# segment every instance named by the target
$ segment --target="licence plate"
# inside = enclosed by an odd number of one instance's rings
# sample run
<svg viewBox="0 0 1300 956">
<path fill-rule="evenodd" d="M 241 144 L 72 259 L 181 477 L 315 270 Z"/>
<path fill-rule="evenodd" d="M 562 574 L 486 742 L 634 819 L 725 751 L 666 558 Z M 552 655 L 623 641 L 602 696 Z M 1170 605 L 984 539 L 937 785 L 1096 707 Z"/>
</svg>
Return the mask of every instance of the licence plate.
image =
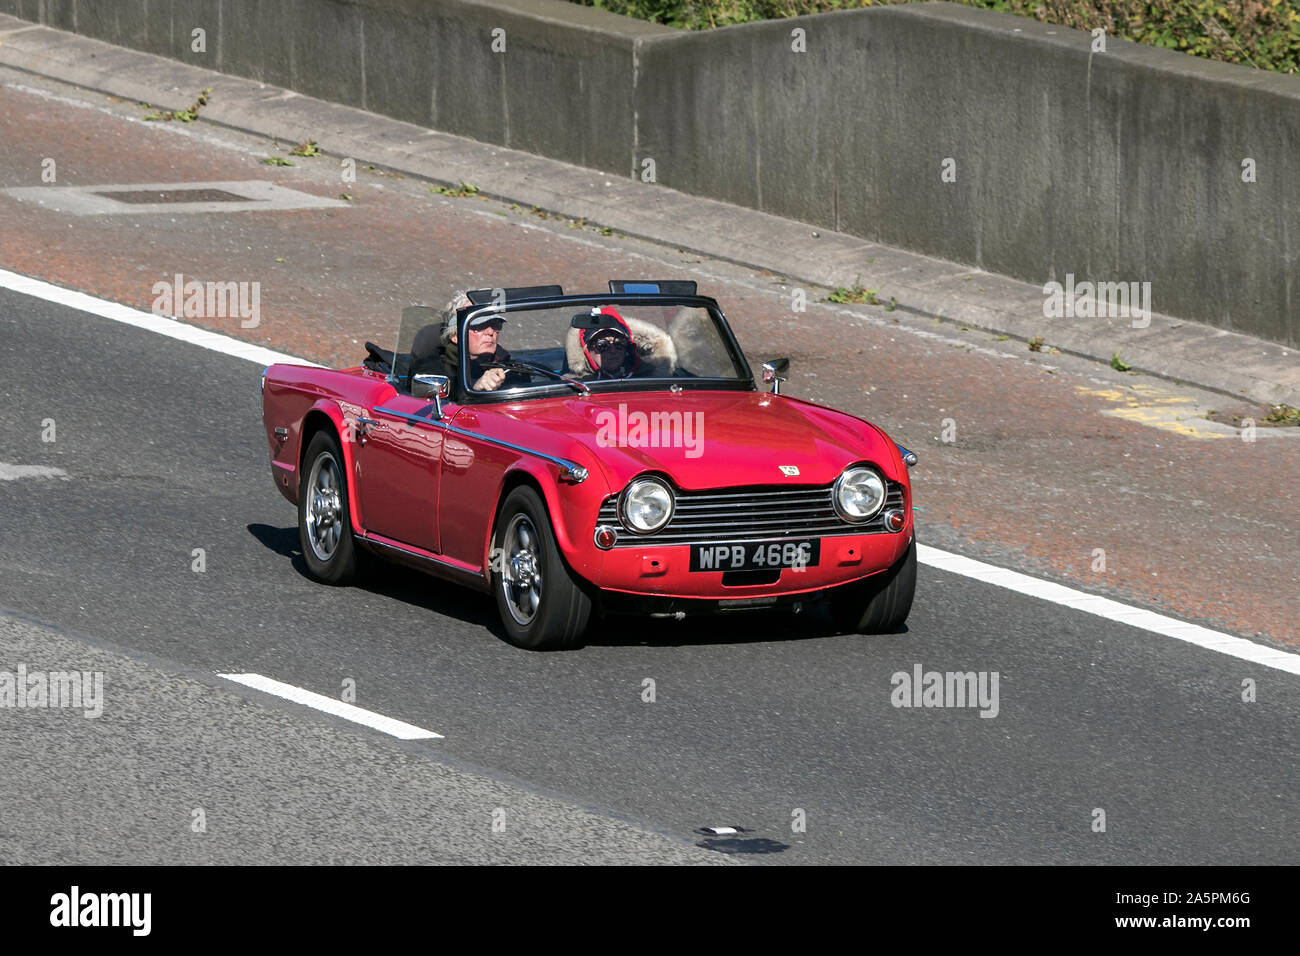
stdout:
<svg viewBox="0 0 1300 956">
<path fill-rule="evenodd" d="M 691 545 L 690 572 L 706 572 L 767 569 L 804 568 L 816 566 L 819 560 L 820 539 L 806 539 L 774 542 L 718 543 Z"/>
</svg>

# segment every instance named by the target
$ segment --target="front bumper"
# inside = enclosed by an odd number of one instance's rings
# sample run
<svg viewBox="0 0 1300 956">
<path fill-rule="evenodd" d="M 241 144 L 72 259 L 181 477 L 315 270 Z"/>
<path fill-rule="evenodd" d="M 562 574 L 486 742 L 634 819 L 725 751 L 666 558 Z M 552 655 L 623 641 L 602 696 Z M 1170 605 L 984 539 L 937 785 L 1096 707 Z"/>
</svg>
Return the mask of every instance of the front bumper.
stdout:
<svg viewBox="0 0 1300 956">
<path fill-rule="evenodd" d="M 729 602 L 768 598 L 795 598 L 861 579 L 888 569 L 902 557 L 913 535 L 910 517 L 899 533 L 821 536 L 820 559 L 816 565 L 801 569 L 788 568 L 766 572 L 690 571 L 690 544 L 655 545 L 647 540 L 644 546 L 615 548 L 601 553 L 601 573 L 594 583 L 604 592 L 631 597 Z"/>
</svg>

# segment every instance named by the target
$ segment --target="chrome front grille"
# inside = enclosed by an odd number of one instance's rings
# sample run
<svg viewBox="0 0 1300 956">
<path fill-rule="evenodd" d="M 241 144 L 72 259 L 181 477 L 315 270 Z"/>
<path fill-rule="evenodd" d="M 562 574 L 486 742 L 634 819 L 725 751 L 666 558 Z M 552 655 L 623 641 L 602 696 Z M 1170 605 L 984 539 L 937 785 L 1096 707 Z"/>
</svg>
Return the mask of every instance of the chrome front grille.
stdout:
<svg viewBox="0 0 1300 956">
<path fill-rule="evenodd" d="M 842 520 L 834 510 L 831 486 L 812 488 L 779 488 L 761 487 L 713 492 L 683 492 L 677 494 L 674 515 L 665 528 L 655 534 L 641 535 L 623 529 L 617 517 L 617 496 L 608 497 L 600 507 L 598 523 L 618 528 L 619 537 L 615 547 L 631 547 L 649 544 L 676 544 L 728 541 L 742 542 L 886 532 L 882 515 L 892 508 L 903 508 L 903 485 L 888 481 L 886 503 L 878 515 L 864 524 L 855 524 Z"/>
</svg>

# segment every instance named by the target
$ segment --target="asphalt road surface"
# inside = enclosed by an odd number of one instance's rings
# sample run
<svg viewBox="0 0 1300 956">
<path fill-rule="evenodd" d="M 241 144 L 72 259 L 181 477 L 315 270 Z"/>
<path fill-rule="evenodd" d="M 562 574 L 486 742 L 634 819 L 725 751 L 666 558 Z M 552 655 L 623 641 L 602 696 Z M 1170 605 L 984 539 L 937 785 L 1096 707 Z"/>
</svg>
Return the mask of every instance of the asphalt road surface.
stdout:
<svg viewBox="0 0 1300 956">
<path fill-rule="evenodd" d="M 105 673 L 104 716 L 92 719 L 68 711 L 0 709 L 4 862 L 265 862 L 585 860 L 817 863 L 1294 863 L 1297 857 L 1297 677 L 923 566 L 907 633 L 882 637 L 836 635 L 827 616 L 746 614 L 697 621 L 616 620 L 574 653 L 530 654 L 503 643 L 489 599 L 407 571 L 381 565 L 365 587 L 326 588 L 305 576 L 292 509 L 272 487 L 261 428 L 257 365 L 0 289 L 0 464 L 0 606 L 22 616 L 0 625 L 0 670 L 78 669 Z M 353 680 L 358 706 L 440 733 L 443 739 L 403 742 L 228 684 L 217 673 L 254 672 L 334 698 Z M 892 674 L 922 670 L 980 672 L 998 679 L 996 707 L 894 707 Z M 696 829 L 724 823 L 744 828 L 736 837 L 704 837 Z M 203 808 L 208 832 L 192 832 L 193 809 Z M 1243 701 L 1243 680 L 1255 681 L 1256 700 Z M 507 822 L 493 843 L 494 810 Z"/>
<path fill-rule="evenodd" d="M 609 277 L 688 277 L 721 303 L 751 362 L 790 356 L 789 393 L 877 421 L 922 459 L 913 476 L 916 505 L 932 545 L 1283 648 L 1300 649 L 1295 607 L 1300 600 L 1300 497 L 1291 494 L 1291 477 L 1300 472 L 1300 428 L 1260 428 L 1255 443 L 1208 430 L 1210 409 L 1263 419 L 1265 412 L 1225 395 L 1129 374 L 1054 350 L 1030 351 L 1025 342 L 877 306 L 829 304 L 830 289 L 803 288 L 782 275 L 623 236 L 530 209 L 557 171 L 540 160 L 511 203 L 435 194 L 426 180 L 374 168 L 358 155 L 354 184 L 341 180 L 340 155 L 295 159 L 292 167 L 265 166 L 264 159 L 289 147 L 208 123 L 142 122 L 149 108 L 0 68 L 0 268 L 148 311 L 155 306 L 158 281 L 243 281 L 260 287 L 260 321 L 249 327 L 225 314 L 187 317 L 184 322 L 336 367 L 358 362 L 363 341 L 392 342 L 401 309 L 415 303 L 442 305 L 453 289 L 558 282 L 570 291 L 603 290 Z M 260 194 L 268 185 L 329 208 L 191 212 L 174 203 L 80 216 L 67 210 L 71 190 L 103 211 L 106 188 L 233 181 Z M 995 277 L 974 270 L 961 280 L 963 301 L 978 305 L 996 294 Z M 808 228 L 789 222 L 766 235 L 769 269 L 780 270 L 787 238 Z M 330 151 L 340 121 L 320 104 L 311 127 Z M 1224 362 L 1248 377 L 1250 355 L 1225 349 Z M 469 143 L 452 137 L 437 148 L 462 152 Z M 723 236 L 742 227 L 723 218 L 715 227 Z M 586 200 L 609 180 L 594 174 Z"/>
</svg>

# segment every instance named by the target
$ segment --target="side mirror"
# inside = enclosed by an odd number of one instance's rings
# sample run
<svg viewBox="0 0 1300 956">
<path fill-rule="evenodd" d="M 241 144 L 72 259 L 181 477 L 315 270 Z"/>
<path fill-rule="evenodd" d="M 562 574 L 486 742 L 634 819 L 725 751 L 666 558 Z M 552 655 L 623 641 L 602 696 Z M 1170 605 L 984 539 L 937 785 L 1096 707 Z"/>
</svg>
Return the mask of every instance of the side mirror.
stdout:
<svg viewBox="0 0 1300 956">
<path fill-rule="evenodd" d="M 449 393 L 449 378 L 443 375 L 427 374 L 418 374 L 413 377 L 411 390 L 414 397 L 421 398 L 431 397 L 446 398 Z"/>
<path fill-rule="evenodd" d="M 424 374 L 418 374 L 412 377 L 411 386 L 411 395 L 416 398 L 433 398 L 436 408 L 436 412 L 439 419 L 443 418 L 442 401 L 448 397 L 449 391 L 449 379 L 446 375 Z"/>
<path fill-rule="evenodd" d="M 771 391 L 775 394 L 780 394 L 780 383 L 786 380 L 790 362 L 788 358 L 780 358 L 764 363 L 762 367 L 762 375 L 764 383 L 772 386 Z"/>
</svg>

